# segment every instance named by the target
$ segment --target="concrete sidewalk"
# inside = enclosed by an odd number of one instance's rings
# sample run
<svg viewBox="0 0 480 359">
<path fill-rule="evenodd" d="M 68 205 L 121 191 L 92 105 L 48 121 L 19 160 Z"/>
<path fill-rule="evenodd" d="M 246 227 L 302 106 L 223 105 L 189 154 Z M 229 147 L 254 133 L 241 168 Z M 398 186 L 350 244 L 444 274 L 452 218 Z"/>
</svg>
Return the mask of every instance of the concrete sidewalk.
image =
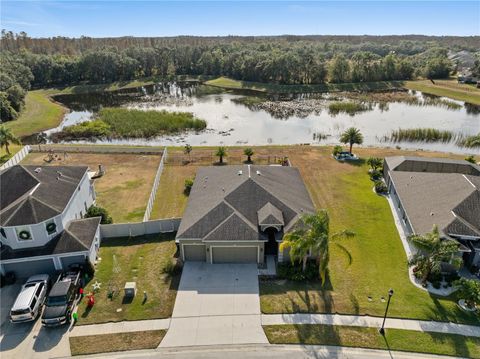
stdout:
<svg viewBox="0 0 480 359">
<path fill-rule="evenodd" d="M 106 323 L 102 324 L 98 324 L 75 326 L 72 329 L 70 333 L 70 337 L 92 335 L 96 335 L 116 333 L 120 333 L 131 332 L 167 329 L 169 328 L 171 319 L 154 319 L 150 320 L 128 321 Z"/>
<path fill-rule="evenodd" d="M 383 318 L 364 316 L 355 316 L 332 314 L 276 314 L 268 315 L 262 314 L 261 319 L 263 325 L 301 324 L 316 324 L 348 326 L 373 327 L 379 328 L 382 324 Z M 480 337 L 480 326 L 440 322 L 404 319 L 387 318 L 385 326 L 387 328 L 401 329 L 426 332 L 433 332 L 455 334 L 476 337 Z"/>
</svg>

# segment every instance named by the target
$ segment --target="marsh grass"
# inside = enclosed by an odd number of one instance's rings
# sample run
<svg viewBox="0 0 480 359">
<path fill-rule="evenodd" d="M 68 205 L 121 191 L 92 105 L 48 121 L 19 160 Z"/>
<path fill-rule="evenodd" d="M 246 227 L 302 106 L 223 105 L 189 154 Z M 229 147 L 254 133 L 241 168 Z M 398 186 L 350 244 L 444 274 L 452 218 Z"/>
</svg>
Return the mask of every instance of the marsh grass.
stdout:
<svg viewBox="0 0 480 359">
<path fill-rule="evenodd" d="M 329 114 L 334 115 L 341 113 L 346 113 L 352 116 L 357 113 L 370 110 L 372 109 L 372 106 L 369 104 L 347 101 L 349 102 L 340 101 L 336 101 L 328 104 Z"/>
<path fill-rule="evenodd" d="M 195 117 L 192 113 L 184 112 L 153 111 L 155 110 L 145 111 L 133 109 L 117 108 L 105 108 L 100 110 L 96 119 L 92 121 L 82 123 L 67 127 L 62 131 L 51 136 L 53 140 L 68 140 L 82 138 L 149 138 L 166 134 L 173 134 L 188 130 L 200 131 L 206 128 L 206 121 Z"/>
<path fill-rule="evenodd" d="M 192 113 L 182 112 L 154 111 L 155 110 L 145 111 L 132 109 L 116 108 L 105 108 L 99 111 L 99 119 L 109 125 L 113 134 L 117 137 L 148 138 L 163 134 L 170 134 L 180 132 L 184 130 L 194 130 L 199 131 L 206 128 L 206 121 L 196 118 Z"/>
<path fill-rule="evenodd" d="M 452 131 L 443 130 L 439 130 L 434 128 L 417 128 L 413 129 L 400 129 L 392 131 L 391 135 L 387 139 L 393 142 L 439 142 L 446 143 L 450 142 L 455 139 L 459 135 L 455 135 Z"/>
<path fill-rule="evenodd" d="M 461 147 L 470 148 L 479 148 L 480 146 L 480 132 L 476 135 L 462 137 L 457 140 L 457 145 Z"/>
</svg>

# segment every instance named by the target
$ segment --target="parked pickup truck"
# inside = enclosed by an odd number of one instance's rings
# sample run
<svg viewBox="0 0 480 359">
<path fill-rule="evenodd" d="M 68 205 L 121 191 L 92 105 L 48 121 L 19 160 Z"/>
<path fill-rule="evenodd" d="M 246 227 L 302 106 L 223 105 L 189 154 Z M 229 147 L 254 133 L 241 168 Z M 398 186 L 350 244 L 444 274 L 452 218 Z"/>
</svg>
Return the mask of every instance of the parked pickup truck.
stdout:
<svg viewBox="0 0 480 359">
<path fill-rule="evenodd" d="M 80 296 L 79 293 L 79 289 L 81 286 L 81 271 L 69 271 L 61 274 L 53 286 L 47 298 L 46 303 L 42 317 L 42 325 L 47 326 L 58 326 L 70 322 L 73 310 Z"/>
</svg>

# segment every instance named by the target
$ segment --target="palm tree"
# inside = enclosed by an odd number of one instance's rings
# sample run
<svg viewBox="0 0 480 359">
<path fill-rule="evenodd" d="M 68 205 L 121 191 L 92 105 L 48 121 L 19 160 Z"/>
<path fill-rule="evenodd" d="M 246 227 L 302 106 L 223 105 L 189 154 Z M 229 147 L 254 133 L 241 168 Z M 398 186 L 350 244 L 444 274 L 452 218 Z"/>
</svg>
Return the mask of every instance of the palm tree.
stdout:
<svg viewBox="0 0 480 359">
<path fill-rule="evenodd" d="M 350 151 L 349 149 L 350 154 L 352 154 L 352 150 L 353 144 L 362 144 L 363 142 L 363 136 L 358 128 L 351 127 L 341 134 L 340 138 L 340 142 L 345 143 L 349 143 L 350 147 Z"/>
<path fill-rule="evenodd" d="M 223 157 L 225 157 L 227 156 L 227 152 L 226 147 L 222 146 L 221 146 L 219 147 L 218 147 L 216 152 L 215 155 L 215 156 L 219 157 L 219 163 L 222 164 L 223 164 Z"/>
<path fill-rule="evenodd" d="M 438 274 L 441 270 L 441 264 L 448 262 L 456 266 L 460 266 L 461 259 L 457 257 L 454 259 L 454 255 L 458 250 L 458 242 L 451 240 L 442 240 L 437 226 L 435 224 L 432 231 L 423 235 L 410 235 L 409 240 L 421 251 L 412 256 L 408 264 L 415 267 L 414 271 L 421 279 L 422 284 L 426 284 L 428 277 L 432 274 Z"/>
<path fill-rule="evenodd" d="M 373 171 L 375 171 L 380 168 L 383 164 L 383 160 L 381 158 L 375 157 L 369 157 L 367 160 L 367 164 L 370 166 Z"/>
<path fill-rule="evenodd" d="M 247 157 L 247 162 L 252 162 L 251 160 L 251 156 L 255 155 L 254 154 L 254 152 L 252 148 L 245 148 L 244 151 L 244 155 L 248 156 Z"/>
<path fill-rule="evenodd" d="M 305 273 L 308 258 L 311 253 L 315 255 L 319 266 L 319 276 L 323 285 L 325 282 L 329 260 L 329 241 L 341 237 L 352 237 L 355 235 L 353 231 L 346 230 L 330 235 L 329 230 L 329 217 L 326 210 L 320 210 L 314 214 L 304 214 L 294 230 L 285 235 L 280 246 L 281 251 L 290 247 L 290 257 L 293 263 L 297 261 L 302 263 L 302 269 Z M 339 245 L 342 250 L 347 251 L 344 247 Z"/>
<path fill-rule="evenodd" d="M 13 135 L 13 134 L 10 129 L 9 129 L 4 126 L 0 126 L 0 148 L 6 147 L 5 148 L 5 149 L 8 155 L 11 155 L 9 148 L 10 143 L 11 144 L 15 144 L 20 145 L 21 143 L 19 139 Z"/>
</svg>

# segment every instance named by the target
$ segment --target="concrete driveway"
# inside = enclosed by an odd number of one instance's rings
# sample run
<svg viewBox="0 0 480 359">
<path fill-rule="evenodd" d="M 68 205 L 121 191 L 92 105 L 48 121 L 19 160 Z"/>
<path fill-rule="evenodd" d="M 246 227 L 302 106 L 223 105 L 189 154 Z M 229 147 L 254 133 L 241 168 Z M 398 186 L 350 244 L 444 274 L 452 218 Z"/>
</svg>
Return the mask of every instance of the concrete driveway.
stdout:
<svg viewBox="0 0 480 359">
<path fill-rule="evenodd" d="M 16 284 L 3 287 L 0 290 L 0 350 L 2 359 L 13 358 L 52 358 L 70 356 L 70 350 L 67 335 L 68 327 L 52 328 L 47 329 L 42 327 L 40 317 L 34 322 L 15 324 L 10 323 L 8 318 L 10 309 L 14 302 L 21 288 L 21 284 Z"/>
<path fill-rule="evenodd" d="M 210 264 L 199 262 L 187 262 L 184 267 L 175 304 L 170 327 L 160 347 L 230 344 L 264 343 L 268 342 L 261 326 L 257 264 Z"/>
</svg>

